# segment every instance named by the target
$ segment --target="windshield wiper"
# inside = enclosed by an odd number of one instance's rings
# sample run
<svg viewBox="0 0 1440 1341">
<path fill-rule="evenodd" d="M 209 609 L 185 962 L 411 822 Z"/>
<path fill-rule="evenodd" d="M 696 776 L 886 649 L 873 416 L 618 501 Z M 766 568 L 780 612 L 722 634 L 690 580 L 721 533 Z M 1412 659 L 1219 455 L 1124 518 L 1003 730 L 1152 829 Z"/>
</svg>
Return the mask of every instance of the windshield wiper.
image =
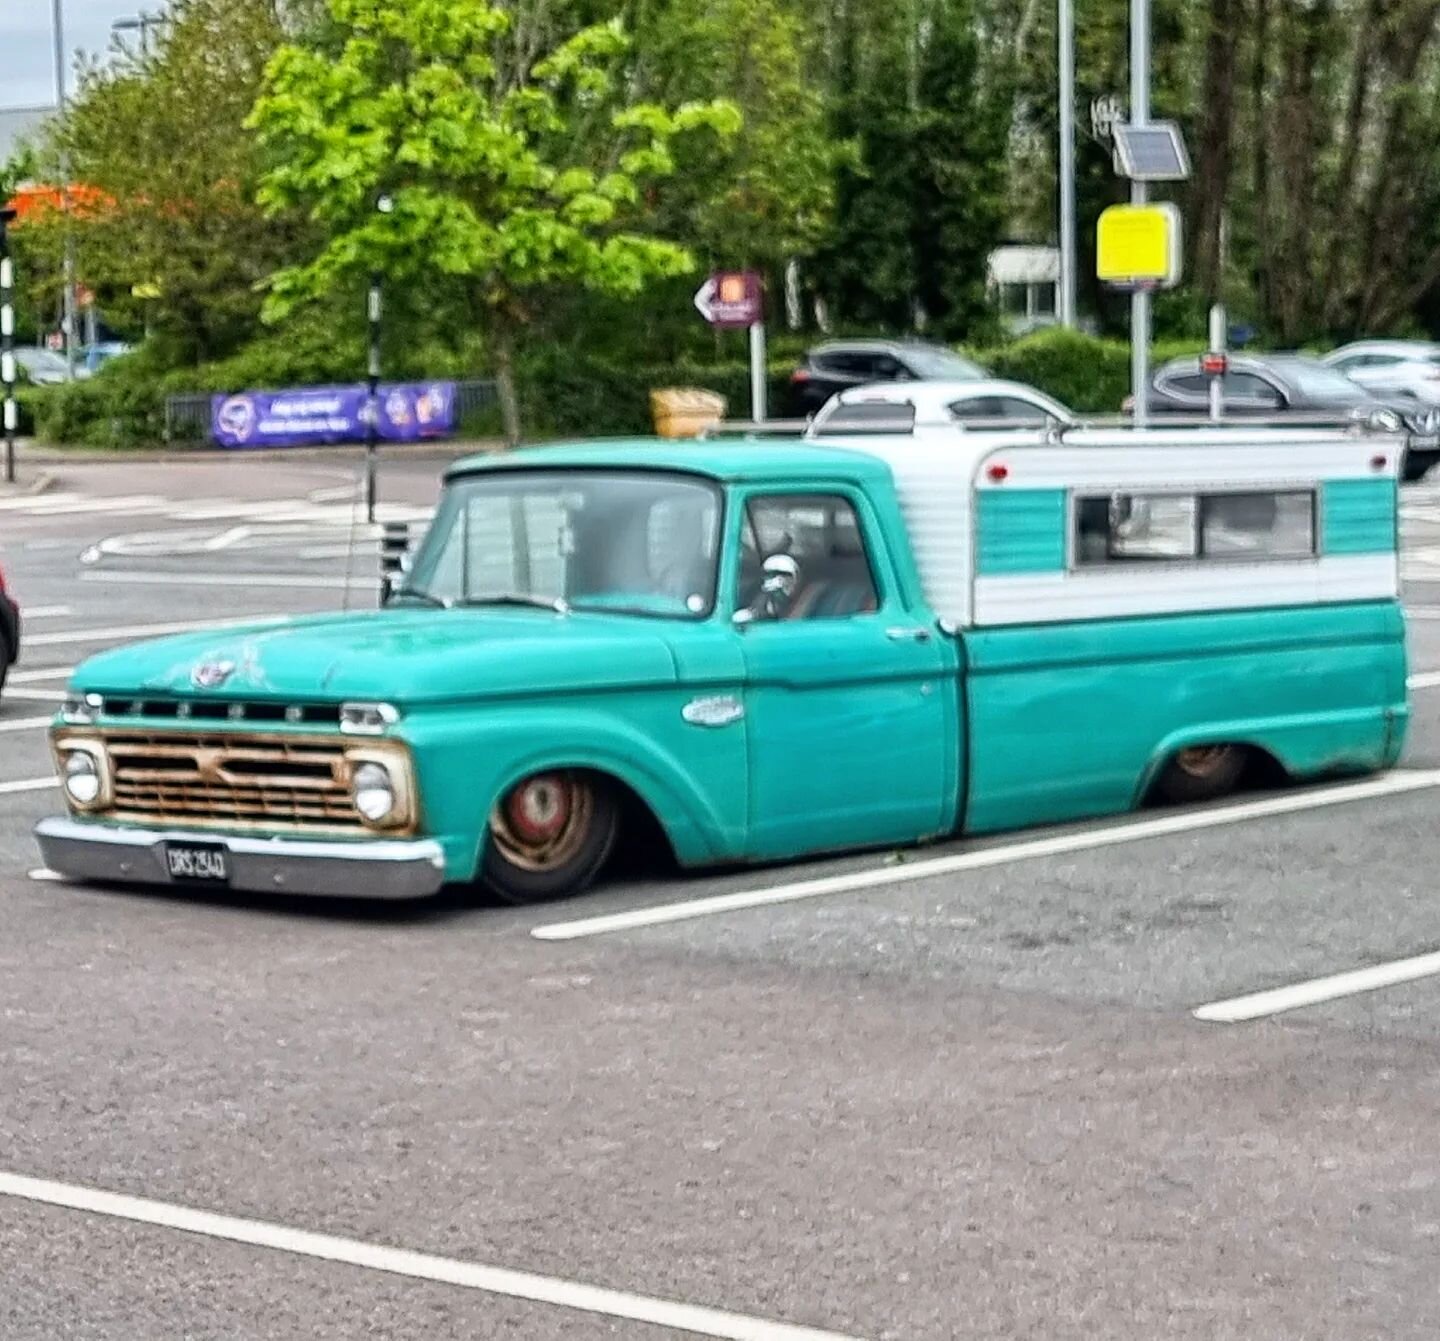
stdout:
<svg viewBox="0 0 1440 1341">
<path fill-rule="evenodd" d="M 495 605 L 522 606 L 547 609 L 559 614 L 569 614 L 572 606 L 563 598 L 519 593 L 506 593 L 493 595 L 468 597 L 459 603 L 464 607 Z"/>
<path fill-rule="evenodd" d="M 453 602 L 420 589 L 409 586 L 396 588 L 392 594 L 392 599 L 403 597 L 409 597 L 439 608 L 449 609 Z"/>
</svg>

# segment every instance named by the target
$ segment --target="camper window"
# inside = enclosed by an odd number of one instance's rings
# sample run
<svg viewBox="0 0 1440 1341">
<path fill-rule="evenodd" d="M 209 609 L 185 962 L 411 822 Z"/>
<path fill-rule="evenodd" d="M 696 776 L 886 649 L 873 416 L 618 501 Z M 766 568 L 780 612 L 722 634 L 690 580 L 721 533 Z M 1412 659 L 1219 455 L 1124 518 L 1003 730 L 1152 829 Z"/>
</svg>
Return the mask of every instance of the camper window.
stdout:
<svg viewBox="0 0 1440 1341">
<path fill-rule="evenodd" d="M 1194 494 L 1138 494 L 1122 493 L 1078 498 L 1075 507 L 1075 561 L 1077 566 L 1136 561 L 1294 559 L 1308 557 L 1315 553 L 1315 491 L 1289 490 Z"/>
</svg>

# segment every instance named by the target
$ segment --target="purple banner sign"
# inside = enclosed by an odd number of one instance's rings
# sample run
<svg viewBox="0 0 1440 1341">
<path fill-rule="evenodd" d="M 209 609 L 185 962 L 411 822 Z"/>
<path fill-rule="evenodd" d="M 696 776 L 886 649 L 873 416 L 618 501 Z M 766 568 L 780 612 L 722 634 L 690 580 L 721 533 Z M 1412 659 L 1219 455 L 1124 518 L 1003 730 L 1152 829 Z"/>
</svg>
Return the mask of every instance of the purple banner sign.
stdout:
<svg viewBox="0 0 1440 1341">
<path fill-rule="evenodd" d="M 212 397 L 212 438 L 223 448 L 260 448 L 364 442 L 366 435 L 368 392 L 363 386 L 333 386 L 271 392 L 250 392 Z M 446 436 L 455 428 L 455 383 L 454 382 L 380 385 L 377 436 L 381 441 L 413 441 Z"/>
</svg>

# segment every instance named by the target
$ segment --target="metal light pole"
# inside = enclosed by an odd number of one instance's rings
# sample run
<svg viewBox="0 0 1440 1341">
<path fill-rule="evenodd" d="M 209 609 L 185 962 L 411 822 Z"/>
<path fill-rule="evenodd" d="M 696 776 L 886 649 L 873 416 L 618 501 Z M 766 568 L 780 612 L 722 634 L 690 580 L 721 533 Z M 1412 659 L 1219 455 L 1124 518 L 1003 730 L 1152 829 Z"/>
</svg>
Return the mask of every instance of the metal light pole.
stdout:
<svg viewBox="0 0 1440 1341">
<path fill-rule="evenodd" d="M 379 386 L 381 359 L 380 343 L 382 307 L 382 289 L 381 276 L 376 272 L 371 278 L 368 294 L 368 392 L 366 426 L 366 508 L 367 522 L 374 523 L 376 507 L 376 464 L 379 412 Z"/>
<path fill-rule="evenodd" d="M 76 368 L 74 339 L 76 303 L 75 296 L 75 266 L 74 243 L 68 222 L 71 188 L 68 152 L 61 156 L 61 212 L 67 216 L 63 266 L 63 293 L 62 322 L 67 373 L 67 380 L 74 381 Z M 52 0 L 52 22 L 54 71 L 58 113 L 63 118 L 67 102 L 63 29 L 63 0 Z"/>
<path fill-rule="evenodd" d="M 13 350 L 15 323 L 13 301 L 13 268 L 9 250 L 8 225 L 15 217 L 14 209 L 0 208 L 0 383 L 3 383 L 4 476 L 6 483 L 14 483 L 16 476 L 15 453 L 15 435 L 18 417 L 14 393 L 16 366 Z"/>
<path fill-rule="evenodd" d="M 1143 126 L 1150 122 L 1150 0 L 1130 0 L 1130 125 Z M 1131 299 L 1132 400 L 1134 423 L 1143 427 L 1148 421 L 1148 395 L 1151 324 L 1151 295 L 1147 289 L 1138 286 Z M 1131 203 L 1139 206 L 1148 202 L 1148 191 L 1146 182 L 1131 179 Z"/>
<path fill-rule="evenodd" d="M 1058 0 L 1059 134 L 1058 172 L 1059 178 L 1059 249 L 1060 259 L 1058 316 L 1062 327 L 1074 329 L 1077 320 L 1076 302 L 1077 280 L 1076 257 L 1075 108 L 1075 41 L 1074 0 Z"/>
<path fill-rule="evenodd" d="M 376 494 L 377 447 L 379 432 L 379 385 L 381 361 L 382 276 L 379 271 L 373 271 L 370 280 L 367 309 L 368 325 L 368 410 L 366 418 L 366 498 L 367 522 L 375 521 Z M 380 194 L 375 202 L 375 209 L 382 217 L 394 213 L 395 201 L 389 194 Z"/>
</svg>

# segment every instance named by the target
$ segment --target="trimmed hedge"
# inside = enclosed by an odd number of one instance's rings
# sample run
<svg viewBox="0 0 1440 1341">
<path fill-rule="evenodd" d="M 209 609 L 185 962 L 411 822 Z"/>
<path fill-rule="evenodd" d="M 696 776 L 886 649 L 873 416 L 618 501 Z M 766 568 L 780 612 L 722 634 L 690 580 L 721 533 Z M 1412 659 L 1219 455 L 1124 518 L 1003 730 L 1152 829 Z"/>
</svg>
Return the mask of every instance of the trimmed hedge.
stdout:
<svg viewBox="0 0 1440 1341">
<path fill-rule="evenodd" d="M 167 396 L 354 381 L 365 355 L 356 338 L 318 339 L 314 330 L 259 340 L 230 359 L 190 369 L 164 369 L 146 349 L 108 364 L 91 379 L 62 387 L 34 388 L 27 398 L 35 417 L 37 435 L 49 442 L 106 447 L 150 446 L 164 440 L 164 406 Z M 700 387 L 725 396 L 731 418 L 750 416 L 749 368 L 745 360 L 643 362 L 544 347 L 525 354 L 516 370 L 526 434 L 535 437 L 641 434 L 651 431 L 650 390 L 664 387 Z M 996 376 L 1032 384 L 1082 414 L 1115 414 L 1129 391 L 1130 357 L 1128 343 L 1051 328 L 995 348 L 966 351 Z M 435 345 L 409 347 L 386 355 L 387 378 L 485 377 L 486 362 L 479 347 L 471 341 L 458 352 Z M 789 378 L 797 357 L 772 357 L 768 371 L 768 409 L 772 418 L 789 413 Z M 1161 342 L 1151 351 L 1155 363 L 1201 350 L 1202 342 Z M 498 435 L 498 414 L 490 410 L 461 426 L 468 436 Z"/>
</svg>

